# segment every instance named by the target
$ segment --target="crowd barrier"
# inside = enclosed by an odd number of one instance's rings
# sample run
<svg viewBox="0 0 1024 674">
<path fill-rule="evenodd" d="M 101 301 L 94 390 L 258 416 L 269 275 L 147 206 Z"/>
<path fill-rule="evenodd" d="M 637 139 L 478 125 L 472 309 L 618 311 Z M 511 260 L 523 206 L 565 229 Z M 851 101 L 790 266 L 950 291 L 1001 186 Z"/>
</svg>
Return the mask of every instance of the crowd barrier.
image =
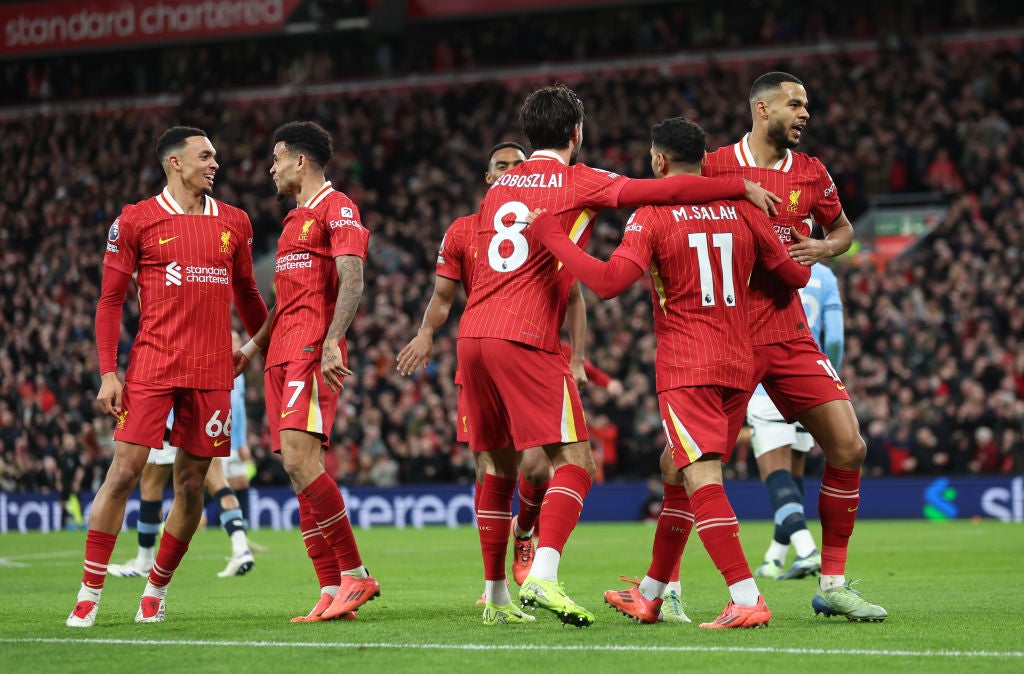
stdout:
<svg viewBox="0 0 1024 674">
<path fill-rule="evenodd" d="M 861 485 L 860 518 L 921 519 L 993 518 L 1005 522 L 1024 522 L 1024 476 L 865 479 Z M 363 528 L 386 526 L 419 528 L 427 526 L 455 526 L 473 523 L 473 495 L 471 486 L 432 485 L 386 488 L 342 488 L 350 518 L 355 526 Z M 587 499 L 581 518 L 584 522 L 635 521 L 642 519 L 646 506 L 652 499 L 647 482 L 623 482 L 595 485 Z M 62 527 L 61 507 L 56 494 L 0 493 L 0 532 L 59 531 Z M 290 529 L 298 526 L 297 501 L 289 488 L 251 488 L 250 493 L 250 516 L 252 528 Z M 737 515 L 742 520 L 772 519 L 767 493 L 758 481 L 732 481 L 725 486 Z M 808 479 L 805 483 L 807 517 L 816 520 L 818 480 Z M 138 516 L 139 502 L 136 492 L 128 501 L 125 528 L 134 528 Z M 80 500 L 84 517 L 87 522 L 93 495 L 86 492 Z M 210 521 L 217 522 L 215 506 L 211 506 Z M 164 511 L 169 510 L 171 493 L 167 491 Z"/>
</svg>

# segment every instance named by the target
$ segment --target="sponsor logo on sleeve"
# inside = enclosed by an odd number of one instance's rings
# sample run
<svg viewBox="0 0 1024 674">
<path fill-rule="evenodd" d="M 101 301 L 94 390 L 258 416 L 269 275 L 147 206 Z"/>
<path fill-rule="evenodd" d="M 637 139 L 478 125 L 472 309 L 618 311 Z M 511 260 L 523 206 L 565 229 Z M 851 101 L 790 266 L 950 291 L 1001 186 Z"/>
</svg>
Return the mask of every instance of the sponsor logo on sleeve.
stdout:
<svg viewBox="0 0 1024 674">
<path fill-rule="evenodd" d="M 346 227 L 362 228 L 359 220 L 353 218 L 353 212 L 351 208 L 341 208 L 341 218 L 336 220 L 332 220 L 328 223 L 331 230 Z"/>
<path fill-rule="evenodd" d="M 119 246 L 115 244 L 119 237 L 119 218 L 116 218 L 110 227 L 108 233 L 108 240 L 106 247 L 107 252 L 114 253 L 119 253 Z"/>
</svg>

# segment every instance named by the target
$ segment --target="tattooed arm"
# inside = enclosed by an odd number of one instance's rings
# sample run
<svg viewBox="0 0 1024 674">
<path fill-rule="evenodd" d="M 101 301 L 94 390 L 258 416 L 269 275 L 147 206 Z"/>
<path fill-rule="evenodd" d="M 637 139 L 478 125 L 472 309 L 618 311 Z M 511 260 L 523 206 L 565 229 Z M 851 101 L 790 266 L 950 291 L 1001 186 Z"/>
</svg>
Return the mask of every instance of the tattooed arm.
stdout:
<svg viewBox="0 0 1024 674">
<path fill-rule="evenodd" d="M 351 323 L 358 308 L 363 290 L 363 262 L 359 257 L 351 255 L 343 255 L 336 258 L 336 266 L 340 281 L 339 290 L 333 317 L 323 345 L 322 364 L 323 375 L 332 391 L 337 391 L 343 388 L 342 381 L 344 377 L 353 374 L 343 362 L 341 350 L 339 345 Z"/>
</svg>

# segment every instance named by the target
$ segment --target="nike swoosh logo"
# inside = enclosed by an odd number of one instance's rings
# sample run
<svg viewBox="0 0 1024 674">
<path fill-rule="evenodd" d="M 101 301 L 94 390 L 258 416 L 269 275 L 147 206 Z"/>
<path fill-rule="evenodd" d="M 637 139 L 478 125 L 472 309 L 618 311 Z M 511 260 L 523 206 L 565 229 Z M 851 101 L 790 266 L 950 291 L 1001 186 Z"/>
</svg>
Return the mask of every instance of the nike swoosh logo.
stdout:
<svg viewBox="0 0 1024 674">
<path fill-rule="evenodd" d="M 289 415 L 299 411 L 300 410 L 289 410 L 291 411 L 283 412 L 281 414 L 281 418 L 285 418 Z"/>
<path fill-rule="evenodd" d="M 841 384 L 837 384 L 837 389 L 840 391 L 846 390 L 846 388 L 845 386 Z"/>
<path fill-rule="evenodd" d="M 222 440 L 218 440 L 213 443 L 214 447 L 218 447 L 229 441 L 228 439 L 224 439 Z"/>
<path fill-rule="evenodd" d="M 85 584 L 86 586 L 96 588 L 101 587 L 101 583 L 95 583 L 91 581 L 86 581 Z"/>
<path fill-rule="evenodd" d="M 858 507 L 854 507 L 852 508 L 848 508 L 847 511 L 852 513 L 858 510 Z"/>
<path fill-rule="evenodd" d="M 165 239 L 161 237 L 158 240 L 159 245 L 164 245 L 178 238 L 180 238 L 180 235 L 179 235 Z"/>
</svg>

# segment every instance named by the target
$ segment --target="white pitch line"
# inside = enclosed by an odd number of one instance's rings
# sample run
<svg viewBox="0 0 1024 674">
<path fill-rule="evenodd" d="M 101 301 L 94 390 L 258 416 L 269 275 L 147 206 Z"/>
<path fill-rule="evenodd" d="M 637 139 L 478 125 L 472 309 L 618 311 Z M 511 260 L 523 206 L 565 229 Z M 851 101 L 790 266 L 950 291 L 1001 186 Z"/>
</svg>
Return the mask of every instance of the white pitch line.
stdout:
<svg viewBox="0 0 1024 674">
<path fill-rule="evenodd" d="M 82 549 L 76 549 L 74 550 L 50 551 L 46 552 L 17 555 L 12 555 L 4 557 L 5 560 L 21 560 L 44 559 L 52 559 L 71 556 L 82 556 Z"/>
<path fill-rule="evenodd" d="M 952 650 L 924 651 L 873 649 L 778 648 L 774 647 L 736 647 L 703 645 L 693 646 L 599 645 L 534 645 L 529 648 L 537 650 L 571 652 L 577 651 L 634 652 L 708 652 L 760 654 L 822 655 L 849 655 L 891 657 L 986 658 L 1024 658 L 1024 651 L 964 651 Z M 406 649 L 423 650 L 480 651 L 489 650 L 520 651 L 522 645 L 498 644 L 418 644 L 311 642 L 183 640 L 125 639 L 22 638 L 0 638 L 0 643 L 24 643 L 171 646 L 198 646 L 268 648 L 365 649 L 398 650 Z"/>
</svg>

